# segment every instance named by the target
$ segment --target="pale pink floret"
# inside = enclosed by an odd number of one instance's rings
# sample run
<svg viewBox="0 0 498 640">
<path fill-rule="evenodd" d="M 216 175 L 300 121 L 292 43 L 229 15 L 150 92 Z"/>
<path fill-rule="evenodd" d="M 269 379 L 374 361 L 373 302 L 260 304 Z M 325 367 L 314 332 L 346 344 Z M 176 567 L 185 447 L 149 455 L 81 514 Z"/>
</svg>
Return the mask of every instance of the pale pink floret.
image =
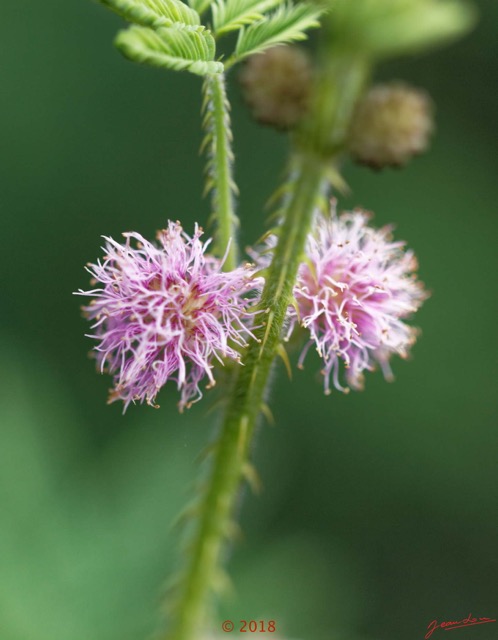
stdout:
<svg viewBox="0 0 498 640">
<path fill-rule="evenodd" d="M 317 216 L 314 232 L 308 236 L 306 248 L 307 261 L 301 264 L 294 293 L 298 308 L 289 310 L 290 317 L 289 336 L 298 321 L 311 332 L 310 338 L 301 355 L 298 365 L 302 365 L 310 346 L 314 345 L 324 361 L 323 375 L 326 393 L 330 393 L 330 381 L 338 390 L 361 389 L 363 385 L 363 372 L 379 365 L 388 380 L 392 377 L 389 361 L 393 353 L 405 358 L 416 339 L 417 330 L 403 321 L 417 310 L 428 295 L 416 277 L 417 262 L 413 252 L 404 250 L 405 242 L 392 242 L 391 227 L 375 229 L 368 226 L 369 214 L 359 210 L 337 216 L 334 207 L 330 217 Z M 342 360 L 345 368 L 345 384 L 341 383 L 340 366 Z"/>
<path fill-rule="evenodd" d="M 227 272 L 222 271 L 223 261 L 205 253 L 209 243 L 200 241 L 202 231 L 197 225 L 192 239 L 184 233 L 179 223 L 169 222 L 168 228 L 157 233 L 158 245 L 147 241 L 139 233 L 125 233 L 126 243 L 121 244 L 106 236 L 105 259 L 87 267 L 95 282 L 103 286 L 89 291 L 80 290 L 78 294 L 93 297 L 91 303 L 84 308 L 85 315 L 96 322 L 91 327 L 96 330 L 90 337 L 97 340 L 96 357 L 101 371 L 106 370 L 114 376 L 114 385 L 109 401 L 123 400 L 125 410 L 131 402 L 139 401 L 154 405 L 157 392 L 170 380 L 175 380 L 181 393 L 180 409 L 203 397 L 199 385 L 205 376 L 210 387 L 215 383 L 212 371 L 214 362 L 229 359 L 240 362 L 239 352 L 246 344 L 253 318 L 250 308 L 254 304 L 249 291 L 259 289 L 261 281 L 255 277 L 249 265 Z"/>
</svg>

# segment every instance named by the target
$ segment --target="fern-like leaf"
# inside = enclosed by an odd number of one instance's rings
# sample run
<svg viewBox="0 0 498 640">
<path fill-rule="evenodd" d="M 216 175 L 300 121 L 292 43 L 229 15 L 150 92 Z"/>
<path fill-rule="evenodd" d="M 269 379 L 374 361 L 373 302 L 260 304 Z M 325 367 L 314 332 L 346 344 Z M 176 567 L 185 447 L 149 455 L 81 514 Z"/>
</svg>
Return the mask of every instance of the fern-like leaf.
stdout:
<svg viewBox="0 0 498 640">
<path fill-rule="evenodd" d="M 134 26 L 117 34 L 115 44 L 124 56 L 136 62 L 149 64 L 154 66 L 176 70 L 185 70 L 201 76 L 223 72 L 223 63 L 214 61 L 215 49 L 214 39 L 208 30 L 194 30 L 176 25 L 172 27 L 161 27 L 156 30 L 144 27 Z"/>
<path fill-rule="evenodd" d="M 197 26 L 201 24 L 200 17 L 196 11 L 179 0 L 99 0 L 99 2 L 127 20 L 145 27 L 151 27 L 156 28 L 160 26 L 170 26 L 175 23 L 180 23 L 192 26 Z"/>
<path fill-rule="evenodd" d="M 306 39 L 306 30 L 319 26 L 319 18 L 323 11 L 319 6 L 303 3 L 294 6 L 288 5 L 278 8 L 271 16 L 240 30 L 234 56 L 231 61 L 232 64 L 250 55 L 261 52 L 273 46 Z"/>
<path fill-rule="evenodd" d="M 212 6 L 213 24 L 213 30 L 218 35 L 230 32 L 263 19 L 265 12 L 280 4 L 283 0 L 215 0 Z"/>
</svg>

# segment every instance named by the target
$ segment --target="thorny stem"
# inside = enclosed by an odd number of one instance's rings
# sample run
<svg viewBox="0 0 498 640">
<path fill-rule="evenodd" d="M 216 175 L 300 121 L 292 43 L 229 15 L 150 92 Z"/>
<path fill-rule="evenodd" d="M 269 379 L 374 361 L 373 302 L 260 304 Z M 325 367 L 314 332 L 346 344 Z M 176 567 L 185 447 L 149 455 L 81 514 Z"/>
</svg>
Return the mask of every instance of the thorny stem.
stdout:
<svg viewBox="0 0 498 640">
<path fill-rule="evenodd" d="M 265 325 L 255 331 L 256 339 L 251 342 L 243 358 L 244 366 L 240 368 L 228 403 L 200 513 L 200 519 L 183 584 L 183 589 L 172 629 L 171 640 L 199 640 L 208 629 L 209 597 L 222 570 L 223 552 L 232 521 L 233 511 L 248 462 L 252 438 L 264 399 L 268 381 L 274 358 L 281 344 L 282 332 L 287 310 L 292 301 L 293 287 L 315 208 L 330 184 L 330 163 L 334 162 L 342 147 L 353 108 L 363 88 L 369 69 L 367 62 L 348 51 L 327 56 L 325 69 L 317 87 L 314 108 L 302 136 L 297 138 L 296 167 L 297 171 L 285 209 L 283 224 L 278 230 L 278 242 L 262 295 L 261 306 L 265 311 Z"/>
<path fill-rule="evenodd" d="M 212 192 L 212 204 L 213 210 L 212 217 L 216 225 L 214 251 L 222 258 L 229 247 L 224 264 L 224 271 L 230 271 L 238 266 L 238 253 L 236 235 L 238 220 L 235 213 L 235 201 L 234 196 L 237 191 L 233 177 L 232 169 L 233 165 L 232 138 L 230 122 L 229 105 L 226 94 L 225 85 L 225 79 L 223 74 L 214 74 L 206 77 L 204 87 L 204 119 L 203 124 L 206 131 L 205 143 L 208 147 L 207 178 L 206 189 Z"/>
</svg>

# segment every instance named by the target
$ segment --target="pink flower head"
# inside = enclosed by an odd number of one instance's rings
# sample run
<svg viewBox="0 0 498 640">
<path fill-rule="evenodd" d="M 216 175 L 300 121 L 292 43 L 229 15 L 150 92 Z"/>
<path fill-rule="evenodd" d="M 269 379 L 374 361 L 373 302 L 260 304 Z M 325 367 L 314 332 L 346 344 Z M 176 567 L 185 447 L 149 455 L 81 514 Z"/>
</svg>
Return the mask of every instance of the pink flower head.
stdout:
<svg viewBox="0 0 498 640">
<path fill-rule="evenodd" d="M 253 271 L 248 265 L 229 272 L 222 271 L 223 260 L 205 254 L 209 242 L 201 242 L 202 229 L 197 226 L 191 239 L 178 223 L 169 222 L 168 228 L 157 233 L 158 244 L 152 244 L 137 233 L 125 233 L 126 242 L 122 245 L 107 236 L 104 260 L 88 266 L 87 270 L 102 287 L 87 291 L 80 290 L 78 294 L 95 298 L 83 309 L 86 316 L 95 322 L 91 327 L 96 330 L 90 337 L 98 341 L 96 348 L 98 365 L 102 371 L 106 370 L 114 376 L 114 386 L 108 401 L 123 400 L 125 411 L 130 402 L 141 401 L 153 406 L 158 392 L 169 380 L 175 380 L 181 393 L 180 410 L 203 397 L 198 384 L 206 375 L 210 388 L 215 382 L 212 372 L 213 362 L 226 358 L 240 362 L 239 349 L 246 346 L 246 338 L 252 335 L 249 328 L 253 314 L 249 311 L 253 301 L 247 292 L 260 287 L 260 279 L 254 277 Z"/>
<path fill-rule="evenodd" d="M 347 392 L 349 387 L 360 390 L 363 386 L 363 371 L 374 369 L 378 363 L 387 379 L 393 378 L 388 359 L 395 353 L 405 358 L 416 339 L 417 331 L 403 321 L 417 310 L 428 295 L 416 277 L 417 261 L 412 251 L 404 251 L 405 242 L 393 242 L 391 235 L 392 227 L 374 229 L 368 226 L 369 214 L 359 210 L 336 216 L 334 203 L 331 218 L 317 217 L 315 231 L 308 236 L 306 249 L 307 259 L 300 267 L 294 293 L 298 309 L 290 308 L 289 336 L 298 321 L 310 331 L 310 338 L 301 355 L 299 362 L 301 367 L 310 346 L 314 345 L 324 361 L 323 369 L 325 393 L 330 393 L 330 377 L 336 389 Z M 340 383 L 340 361 L 344 362 L 346 387 Z"/>
</svg>

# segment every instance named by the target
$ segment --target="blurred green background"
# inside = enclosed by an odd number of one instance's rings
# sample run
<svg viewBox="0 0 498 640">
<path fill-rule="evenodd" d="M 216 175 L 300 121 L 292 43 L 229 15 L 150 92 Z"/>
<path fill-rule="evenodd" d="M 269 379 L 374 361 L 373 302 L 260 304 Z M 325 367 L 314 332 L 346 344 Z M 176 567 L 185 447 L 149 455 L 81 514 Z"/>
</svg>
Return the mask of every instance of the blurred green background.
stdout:
<svg viewBox="0 0 498 640">
<path fill-rule="evenodd" d="M 82 265 L 100 255 L 100 236 L 135 229 L 149 237 L 170 218 L 180 219 L 189 232 L 195 220 L 205 224 L 209 206 L 201 197 L 200 79 L 138 67 L 123 60 L 110 44 L 121 21 L 89 1 L 59 0 L 26 3 L 2 0 L 0 135 L 1 278 L 0 535 L 0 640 L 139 640 L 154 632 L 164 580 L 178 564 L 179 537 L 170 525 L 193 490 L 198 452 L 213 436 L 218 416 L 207 413 L 208 400 L 183 415 L 177 414 L 175 388 L 162 392 L 160 412 L 137 405 L 121 416 L 121 406 L 104 404 L 110 380 L 95 374 L 78 300 L 71 292 L 88 284 Z M 481 0 L 481 23 L 471 36 L 446 50 L 382 67 L 378 77 L 404 79 L 429 90 L 437 104 L 437 132 L 431 152 L 404 171 L 371 172 L 348 165 L 346 174 L 355 192 L 342 206 L 361 205 L 374 211 L 376 224 L 397 223 L 397 238 L 406 239 L 419 255 L 422 278 L 434 293 L 415 321 L 424 330 L 410 362 L 395 361 L 396 383 L 386 384 L 379 373 L 369 375 L 364 393 L 323 397 L 316 359 L 290 381 L 281 367 L 275 372 L 271 402 L 278 426 L 262 425 L 257 440 L 256 463 L 265 485 L 261 496 L 246 495 L 241 515 L 244 538 L 233 551 L 230 568 L 236 592 L 223 606 L 219 619 L 274 619 L 284 635 L 302 640 L 393 640 L 422 638 L 430 620 L 498 615 L 497 555 L 498 487 L 495 376 L 496 332 L 494 294 L 497 175 L 496 116 L 498 109 L 498 3 Z M 244 243 L 255 242 L 265 224 L 264 202 L 278 183 L 288 148 L 286 138 L 251 123 L 232 77 L 233 120 Z M 479 640 L 496 638 L 496 624 L 458 631 Z"/>
</svg>

